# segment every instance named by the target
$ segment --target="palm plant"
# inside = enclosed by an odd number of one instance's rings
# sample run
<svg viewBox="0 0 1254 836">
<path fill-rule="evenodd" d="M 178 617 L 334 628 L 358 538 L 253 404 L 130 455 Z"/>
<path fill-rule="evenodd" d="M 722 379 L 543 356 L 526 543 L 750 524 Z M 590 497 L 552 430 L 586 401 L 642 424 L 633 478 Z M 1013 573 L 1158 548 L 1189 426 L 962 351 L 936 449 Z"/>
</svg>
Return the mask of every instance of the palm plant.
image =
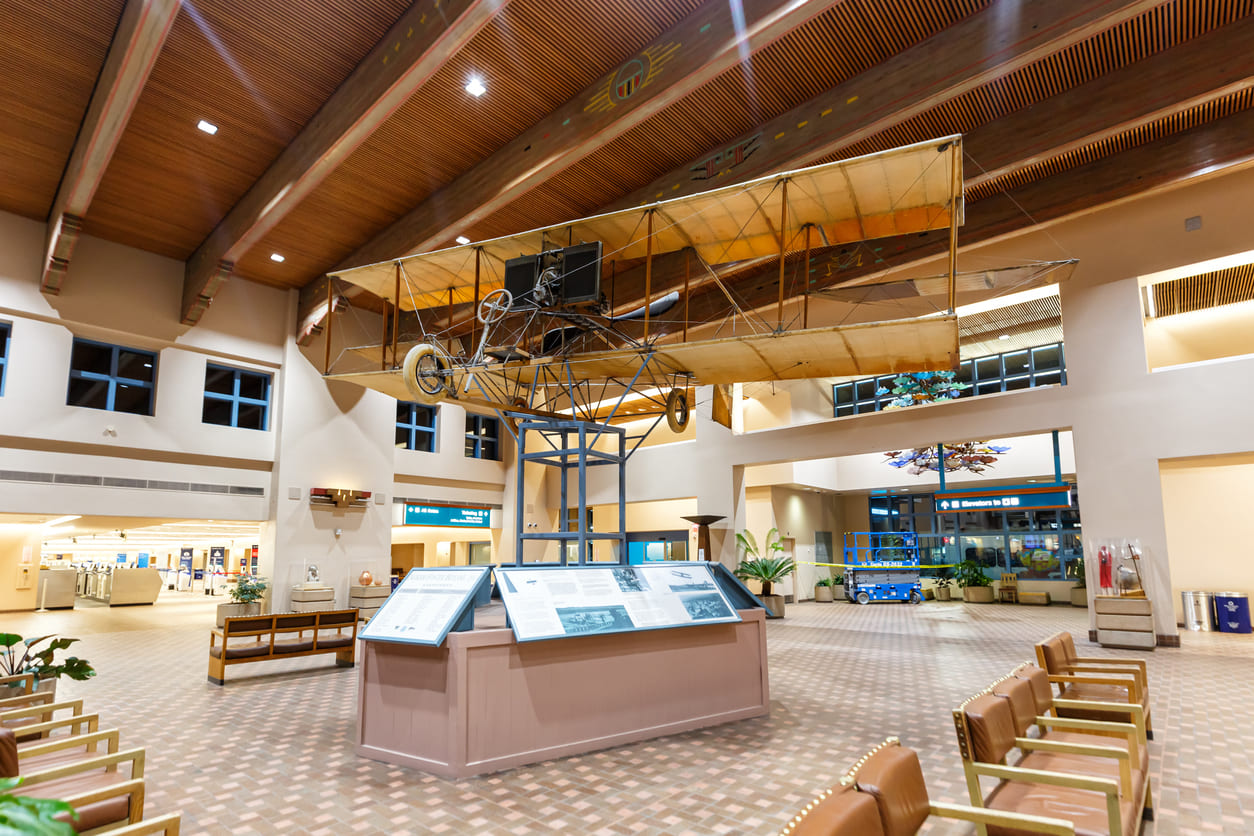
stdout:
<svg viewBox="0 0 1254 836">
<path fill-rule="evenodd" d="M 779 537 L 777 528 L 771 528 L 766 537 L 761 549 L 751 532 L 747 530 L 736 534 L 737 542 L 744 555 L 734 574 L 743 580 L 756 580 L 762 585 L 762 596 L 772 595 L 772 585 L 794 572 L 796 567 L 793 559 L 781 555 L 784 549 L 782 541 Z"/>
</svg>

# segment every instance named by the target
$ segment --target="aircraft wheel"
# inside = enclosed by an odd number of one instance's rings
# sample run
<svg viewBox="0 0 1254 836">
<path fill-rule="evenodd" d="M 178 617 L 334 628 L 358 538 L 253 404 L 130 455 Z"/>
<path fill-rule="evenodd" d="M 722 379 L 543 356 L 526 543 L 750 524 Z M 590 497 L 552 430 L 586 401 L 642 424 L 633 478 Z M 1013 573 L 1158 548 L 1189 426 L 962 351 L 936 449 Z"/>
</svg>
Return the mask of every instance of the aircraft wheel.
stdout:
<svg viewBox="0 0 1254 836">
<path fill-rule="evenodd" d="M 685 431 L 690 419 L 689 405 L 686 392 L 679 388 L 673 388 L 668 395 L 666 402 L 666 418 L 668 426 L 672 432 L 679 433 Z"/>
<path fill-rule="evenodd" d="M 864 591 L 859 591 L 856 596 L 856 600 L 858 604 L 863 605 L 869 604 L 870 600 L 870 597 L 868 593 Z"/>
<path fill-rule="evenodd" d="M 909 594 L 909 600 L 911 604 L 917 605 L 922 603 L 923 597 L 921 593 L 917 590 L 911 590 Z"/>
<path fill-rule="evenodd" d="M 420 404 L 432 405 L 445 398 L 452 398 L 453 394 L 449 388 L 447 382 L 449 363 L 436 346 L 428 343 L 423 343 L 413 347 L 406 355 L 403 365 L 403 372 L 406 388 Z"/>
<path fill-rule="evenodd" d="M 504 317 L 512 307 L 513 297 L 509 290 L 503 288 L 499 288 L 487 294 L 480 302 L 476 314 L 476 318 L 481 324 L 488 325 L 495 323 Z"/>
</svg>

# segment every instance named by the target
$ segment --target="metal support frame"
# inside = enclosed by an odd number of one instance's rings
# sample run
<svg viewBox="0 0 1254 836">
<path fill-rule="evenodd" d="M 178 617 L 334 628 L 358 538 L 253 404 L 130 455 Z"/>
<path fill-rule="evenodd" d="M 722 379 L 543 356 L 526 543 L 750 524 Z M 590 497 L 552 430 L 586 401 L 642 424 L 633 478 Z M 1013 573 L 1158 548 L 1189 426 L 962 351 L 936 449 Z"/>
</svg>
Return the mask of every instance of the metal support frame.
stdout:
<svg viewBox="0 0 1254 836">
<path fill-rule="evenodd" d="M 578 566 L 587 564 L 589 546 L 594 540 L 618 541 L 618 565 L 627 564 L 625 497 L 626 431 L 622 428 L 576 420 L 543 419 L 527 413 L 505 413 L 518 422 L 516 478 L 516 529 L 517 543 L 514 566 L 537 565 L 524 563 L 524 548 L 528 541 L 557 541 L 559 545 L 559 561 L 547 565 L 569 565 L 566 555 L 568 543 L 578 542 Z M 525 466 L 528 461 L 559 468 L 560 482 L 560 503 L 557 532 L 526 532 L 523 512 L 525 501 Z M 587 474 L 590 466 L 618 465 L 618 532 L 595 534 L 587 527 Z M 572 529 L 567 523 L 571 507 L 569 478 L 571 469 L 577 472 L 576 526 Z M 594 449 L 590 445 L 607 432 L 618 437 L 617 453 Z M 527 452 L 528 433 L 538 435 L 546 447 Z"/>
</svg>

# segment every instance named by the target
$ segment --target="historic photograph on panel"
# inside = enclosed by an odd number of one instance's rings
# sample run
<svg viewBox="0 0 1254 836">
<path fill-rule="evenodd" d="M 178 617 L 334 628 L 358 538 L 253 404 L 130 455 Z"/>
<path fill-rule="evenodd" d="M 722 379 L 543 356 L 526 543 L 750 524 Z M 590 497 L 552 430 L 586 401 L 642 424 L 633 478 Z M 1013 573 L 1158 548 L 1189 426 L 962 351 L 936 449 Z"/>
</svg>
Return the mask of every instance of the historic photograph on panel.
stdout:
<svg viewBox="0 0 1254 836">
<path fill-rule="evenodd" d="M 646 580 L 634 568 L 625 567 L 612 569 L 616 581 L 620 589 L 624 592 L 643 592 L 649 590 L 650 588 Z"/>
<path fill-rule="evenodd" d="M 556 611 L 567 635 L 585 634 L 603 632 L 611 632 L 636 629 L 624 607 L 620 605 L 577 607 L 556 608 Z"/>
<path fill-rule="evenodd" d="M 726 618 L 732 616 L 732 612 L 719 594 L 692 594 L 679 596 L 681 601 L 694 621 Z"/>
<path fill-rule="evenodd" d="M 690 570 L 673 569 L 668 573 L 669 588 L 675 592 L 706 590 L 715 590 L 715 585 L 708 575 L 708 570 L 703 570 L 697 574 Z"/>
</svg>

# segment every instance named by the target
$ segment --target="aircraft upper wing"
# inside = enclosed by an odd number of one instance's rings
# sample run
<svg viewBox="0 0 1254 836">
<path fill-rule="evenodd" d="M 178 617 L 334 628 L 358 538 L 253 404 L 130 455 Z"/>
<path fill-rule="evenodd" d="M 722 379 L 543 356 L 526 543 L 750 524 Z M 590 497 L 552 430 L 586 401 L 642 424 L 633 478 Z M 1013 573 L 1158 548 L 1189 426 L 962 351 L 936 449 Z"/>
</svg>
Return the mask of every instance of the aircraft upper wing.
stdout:
<svg viewBox="0 0 1254 836">
<path fill-rule="evenodd" d="M 960 136 L 952 136 L 874 154 L 773 175 L 689 196 L 591 217 L 528 232 L 337 272 L 331 275 L 361 287 L 390 302 L 396 303 L 398 275 L 400 280 L 399 306 L 405 311 L 473 301 L 477 258 L 480 278 L 480 298 L 502 285 L 505 260 L 575 243 L 602 241 L 604 259 L 633 259 L 646 257 L 650 212 L 653 226 L 652 249 L 654 255 L 691 247 L 711 266 L 774 255 L 780 253 L 780 223 L 786 221 L 786 249 L 799 249 L 804 225 L 814 225 L 825 244 L 832 245 L 948 227 L 950 220 L 950 195 L 955 182 L 961 183 Z"/>
</svg>

